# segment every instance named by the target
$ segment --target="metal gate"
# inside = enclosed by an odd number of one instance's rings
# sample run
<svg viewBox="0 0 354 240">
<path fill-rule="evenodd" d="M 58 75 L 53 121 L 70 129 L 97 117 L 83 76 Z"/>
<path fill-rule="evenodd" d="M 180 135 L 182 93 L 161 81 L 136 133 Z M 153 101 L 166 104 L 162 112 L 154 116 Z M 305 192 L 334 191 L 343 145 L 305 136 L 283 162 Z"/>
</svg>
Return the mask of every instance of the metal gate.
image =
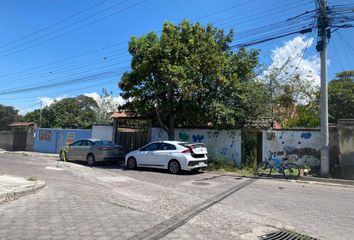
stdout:
<svg viewBox="0 0 354 240">
<path fill-rule="evenodd" d="M 119 131 L 116 134 L 115 142 L 120 145 L 124 146 L 125 150 L 125 151 L 129 152 L 130 151 L 135 150 L 147 144 L 148 142 L 148 135 L 146 131 L 127 132 Z"/>
<path fill-rule="evenodd" d="M 27 132 L 25 131 L 15 131 L 14 133 L 13 146 L 13 150 L 16 151 L 24 151 L 26 150 L 27 136 Z"/>
</svg>

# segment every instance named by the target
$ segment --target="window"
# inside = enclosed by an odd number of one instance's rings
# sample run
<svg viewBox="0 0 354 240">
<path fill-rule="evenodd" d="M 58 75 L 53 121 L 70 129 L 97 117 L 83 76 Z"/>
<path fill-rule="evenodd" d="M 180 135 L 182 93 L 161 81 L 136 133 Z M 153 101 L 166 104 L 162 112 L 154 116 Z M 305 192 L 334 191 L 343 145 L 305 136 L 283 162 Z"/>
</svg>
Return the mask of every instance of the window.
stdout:
<svg viewBox="0 0 354 240">
<path fill-rule="evenodd" d="M 73 146 L 82 146 L 83 142 L 84 141 L 79 141 L 75 142 L 72 144 L 70 145 Z"/>
<path fill-rule="evenodd" d="M 38 139 L 41 142 L 50 142 L 51 140 L 51 131 L 49 130 L 39 130 Z"/>
<path fill-rule="evenodd" d="M 158 148 L 160 144 L 158 143 L 152 143 L 148 145 L 143 148 L 142 147 L 142 151 L 153 151 L 158 150 Z"/>
<path fill-rule="evenodd" d="M 110 141 L 106 140 L 98 140 L 100 141 L 96 141 L 95 144 L 95 145 L 100 146 L 108 146 L 113 147 L 115 144 Z"/>
<path fill-rule="evenodd" d="M 82 146 L 92 146 L 92 142 L 88 140 L 83 140 L 82 143 L 81 147 Z"/>
<path fill-rule="evenodd" d="M 161 143 L 159 149 L 160 150 L 176 150 L 176 146 L 175 146 L 171 144 L 165 143 Z"/>
</svg>

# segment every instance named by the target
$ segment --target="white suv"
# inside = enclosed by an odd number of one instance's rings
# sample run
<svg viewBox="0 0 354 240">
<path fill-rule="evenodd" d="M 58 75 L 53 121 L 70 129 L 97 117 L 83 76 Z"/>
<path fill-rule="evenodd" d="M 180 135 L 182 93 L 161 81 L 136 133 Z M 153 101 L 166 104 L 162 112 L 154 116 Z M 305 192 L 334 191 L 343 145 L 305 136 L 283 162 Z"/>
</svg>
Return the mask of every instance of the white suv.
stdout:
<svg viewBox="0 0 354 240">
<path fill-rule="evenodd" d="M 159 141 L 150 143 L 139 149 L 131 152 L 127 154 L 125 158 L 125 162 L 126 166 L 130 169 L 135 169 L 138 167 L 148 167 L 155 168 L 168 169 L 171 173 L 176 174 L 183 170 L 188 170 L 197 171 L 202 168 L 207 168 L 207 149 L 203 143 L 191 143 L 175 141 Z"/>
</svg>

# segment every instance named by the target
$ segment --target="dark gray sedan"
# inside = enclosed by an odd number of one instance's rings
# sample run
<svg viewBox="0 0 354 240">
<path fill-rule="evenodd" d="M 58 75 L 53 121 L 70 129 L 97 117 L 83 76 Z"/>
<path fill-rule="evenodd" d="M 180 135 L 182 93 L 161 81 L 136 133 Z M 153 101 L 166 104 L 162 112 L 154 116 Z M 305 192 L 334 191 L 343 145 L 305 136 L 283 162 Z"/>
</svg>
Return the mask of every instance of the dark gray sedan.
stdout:
<svg viewBox="0 0 354 240">
<path fill-rule="evenodd" d="M 107 161 L 118 161 L 118 159 L 125 157 L 125 152 L 123 146 L 114 143 L 110 141 L 105 140 L 89 139 L 83 139 L 75 142 L 71 144 L 67 148 L 60 150 L 60 159 L 63 160 L 66 158 L 66 161 L 73 160 L 80 160 L 87 161 L 88 166 L 93 166 L 96 162 Z"/>
</svg>

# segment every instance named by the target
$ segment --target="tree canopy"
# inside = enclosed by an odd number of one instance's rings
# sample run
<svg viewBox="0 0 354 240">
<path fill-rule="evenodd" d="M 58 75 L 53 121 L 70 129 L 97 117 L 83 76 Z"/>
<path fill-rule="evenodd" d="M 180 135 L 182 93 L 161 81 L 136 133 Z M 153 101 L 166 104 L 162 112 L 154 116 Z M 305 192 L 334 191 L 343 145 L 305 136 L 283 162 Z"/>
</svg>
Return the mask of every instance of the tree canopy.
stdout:
<svg viewBox="0 0 354 240">
<path fill-rule="evenodd" d="M 0 104 L 0 130 L 9 130 L 10 128 L 8 125 L 15 122 L 16 121 L 18 121 L 20 117 L 19 115 L 19 111 L 13 107 L 11 106 L 5 106 Z"/>
<path fill-rule="evenodd" d="M 98 106 L 95 100 L 89 97 L 82 95 L 74 98 L 65 98 L 59 101 L 54 102 L 53 104 L 44 108 L 42 112 L 42 127 L 53 128 L 69 128 L 78 129 L 82 128 L 85 129 L 90 128 L 95 121 L 95 110 Z M 36 111 L 30 112 L 23 116 L 23 121 L 33 121 L 39 125 L 40 121 L 40 111 L 38 108 Z"/>
<path fill-rule="evenodd" d="M 336 74 L 336 78 L 330 82 L 328 86 L 329 106 L 329 122 L 337 123 L 339 119 L 354 118 L 354 71 L 344 71 Z"/>
<path fill-rule="evenodd" d="M 246 121 L 255 117 L 260 113 L 260 106 L 264 101 L 260 98 L 265 95 L 264 85 L 255 81 L 255 69 L 258 65 L 258 51 L 241 49 L 235 53 L 230 46 L 233 39 L 233 32 L 226 33 L 210 24 L 204 27 L 198 23 L 193 24 L 185 19 L 181 24 L 175 25 L 169 22 L 164 23 L 161 35 L 151 32 L 138 38 L 133 36 L 129 44 L 129 51 L 132 56 L 131 71 L 126 72 L 119 83 L 122 93 L 122 97 L 128 101 L 123 107 L 123 109 L 150 116 L 157 120 L 160 126 L 167 131 L 170 139 L 174 138 L 174 127 L 179 125 L 198 126 L 205 126 L 210 121 L 217 127 L 229 128 L 241 127 Z"/>
</svg>

